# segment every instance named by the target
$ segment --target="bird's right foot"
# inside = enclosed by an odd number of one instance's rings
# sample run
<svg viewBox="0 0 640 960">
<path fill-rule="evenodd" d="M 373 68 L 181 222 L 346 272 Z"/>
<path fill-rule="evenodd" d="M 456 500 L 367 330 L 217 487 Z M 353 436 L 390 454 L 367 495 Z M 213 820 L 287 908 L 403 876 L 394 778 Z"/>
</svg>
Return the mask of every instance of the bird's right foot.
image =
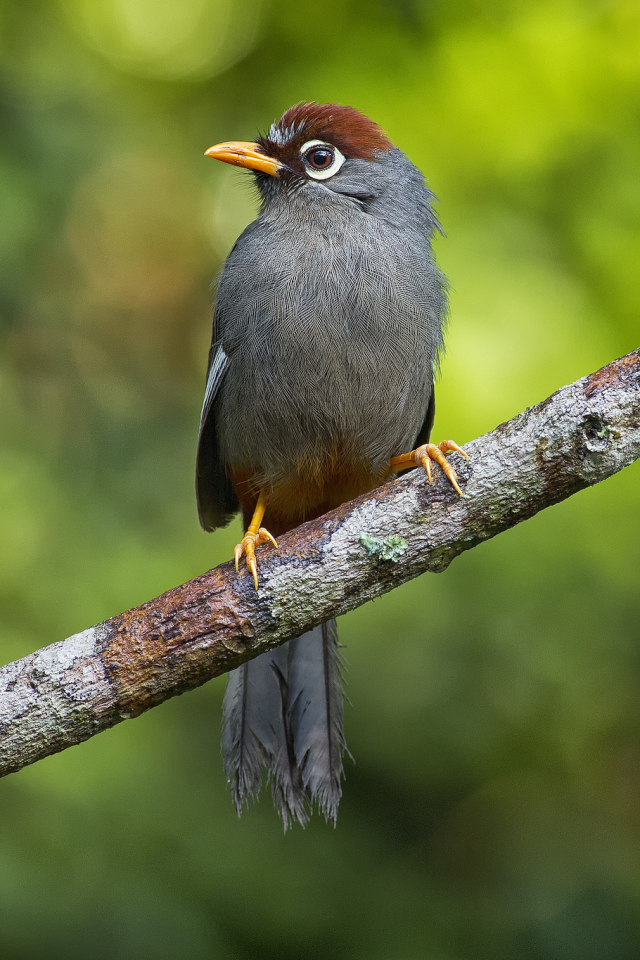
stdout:
<svg viewBox="0 0 640 960">
<path fill-rule="evenodd" d="M 261 490 L 254 510 L 251 522 L 241 542 L 234 549 L 235 568 L 238 573 L 240 557 L 245 553 L 247 567 L 252 574 L 256 591 L 258 588 L 257 561 L 255 555 L 255 548 L 260 545 L 269 542 L 277 548 L 277 542 L 267 529 L 260 525 L 264 516 L 267 500 L 265 493 Z"/>
<path fill-rule="evenodd" d="M 255 548 L 265 543 L 270 542 L 277 548 L 277 543 L 273 536 L 265 528 L 260 527 L 257 532 L 247 531 L 242 540 L 234 549 L 234 554 L 236 573 L 239 569 L 239 561 L 244 553 L 246 556 L 246 565 L 253 577 L 255 588 L 258 589 L 258 583 L 257 562 L 255 554 Z"/>
</svg>

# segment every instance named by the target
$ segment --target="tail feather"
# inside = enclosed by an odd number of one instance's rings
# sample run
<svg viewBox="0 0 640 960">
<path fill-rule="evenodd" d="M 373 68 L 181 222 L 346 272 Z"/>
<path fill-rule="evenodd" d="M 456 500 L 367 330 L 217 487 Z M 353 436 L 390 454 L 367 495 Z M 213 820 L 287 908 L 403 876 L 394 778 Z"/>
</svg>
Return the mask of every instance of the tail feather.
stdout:
<svg viewBox="0 0 640 960">
<path fill-rule="evenodd" d="M 222 751 L 225 770 L 238 815 L 249 797 L 257 798 L 261 787 L 263 765 L 271 782 L 274 803 L 287 829 L 296 819 L 304 826 L 315 801 L 328 820 L 335 822 L 341 793 L 342 753 L 346 748 L 343 729 L 343 692 L 342 669 L 335 621 L 331 621 L 249 662 L 229 674 L 223 707 Z"/>
<path fill-rule="evenodd" d="M 277 677 L 280 693 L 279 709 L 282 735 L 278 743 L 278 751 L 276 755 L 265 760 L 268 778 L 271 782 L 274 805 L 281 817 L 286 831 L 295 819 L 304 827 L 310 818 L 299 771 L 296 766 L 289 733 L 286 706 L 288 699 L 288 668 L 290 656 L 290 642 L 277 650 L 281 655 L 278 663 L 273 666 Z"/>
<path fill-rule="evenodd" d="M 281 687 L 283 674 L 286 676 L 288 655 L 284 647 L 280 647 L 244 664 L 239 669 L 229 672 L 223 705 L 222 750 L 224 767 L 238 815 L 250 796 L 257 799 L 262 783 L 262 765 L 267 768 L 272 784 L 274 802 L 284 821 L 294 817 L 304 824 L 307 820 L 304 798 L 298 784 L 293 781 L 294 773 L 286 730 Z"/>
<path fill-rule="evenodd" d="M 336 623 L 333 619 L 290 643 L 296 646 L 289 663 L 289 695 L 288 716 L 296 765 L 301 775 L 305 793 L 312 804 L 315 800 L 326 819 L 336 822 L 339 802 L 342 794 L 341 781 L 343 773 L 342 754 L 346 747 L 343 717 L 344 710 L 343 667 L 339 651 Z"/>
</svg>

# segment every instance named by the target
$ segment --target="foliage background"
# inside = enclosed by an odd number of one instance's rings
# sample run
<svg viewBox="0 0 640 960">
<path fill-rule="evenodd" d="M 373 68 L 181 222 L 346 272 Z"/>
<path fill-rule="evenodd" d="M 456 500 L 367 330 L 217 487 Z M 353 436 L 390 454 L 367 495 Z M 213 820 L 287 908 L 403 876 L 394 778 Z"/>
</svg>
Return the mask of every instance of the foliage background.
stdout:
<svg viewBox="0 0 640 960">
<path fill-rule="evenodd" d="M 248 139 L 301 98 L 351 103 L 376 119 L 429 176 L 448 237 L 438 241 L 438 256 L 452 283 L 450 335 L 438 395 L 437 438 L 471 439 L 571 381 L 638 346 L 640 226 L 640 7 L 635 0 L 334 0 L 302 5 L 284 0 L 1 0 L 0 9 L 0 612 L 3 663 L 150 598 L 229 557 L 237 527 L 208 537 L 198 527 L 193 495 L 193 459 L 210 327 L 211 279 L 256 206 L 247 178 L 202 157 L 207 146 L 224 139 Z M 340 958 L 376 960 L 625 960 L 637 957 L 640 931 L 640 841 L 639 465 L 460 558 L 443 576 L 430 575 L 349 616 L 340 626 L 350 662 L 348 736 L 352 754 L 337 831 L 318 820 L 284 837 L 267 795 L 238 822 L 225 787 L 218 751 L 222 679 L 9 778 L 0 784 L 0 955 L 9 958 L 222 958 Z"/>
</svg>

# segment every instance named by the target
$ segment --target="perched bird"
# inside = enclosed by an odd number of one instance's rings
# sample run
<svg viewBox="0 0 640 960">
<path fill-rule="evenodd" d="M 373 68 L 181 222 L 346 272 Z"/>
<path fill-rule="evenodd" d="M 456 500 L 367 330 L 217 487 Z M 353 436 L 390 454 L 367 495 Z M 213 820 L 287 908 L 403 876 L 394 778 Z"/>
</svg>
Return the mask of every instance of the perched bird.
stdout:
<svg viewBox="0 0 640 960">
<path fill-rule="evenodd" d="M 374 122 L 348 106 L 312 103 L 294 105 L 256 143 L 228 142 L 209 148 L 207 155 L 252 171 L 261 199 L 260 215 L 240 236 L 226 261 L 218 287 L 197 457 L 196 484 L 200 523 L 208 531 L 224 525 L 241 509 L 246 533 L 235 550 L 236 570 L 243 554 L 258 589 L 257 547 L 290 529 L 376 487 L 395 472 L 423 464 L 431 478 L 431 460 L 439 464 L 458 491 L 457 478 L 445 455 L 450 449 L 462 452 L 455 442 L 428 443 L 434 417 L 434 382 L 446 314 L 446 283 L 432 256 L 431 237 L 439 227 L 422 174 Z M 335 823 L 341 791 L 344 738 L 341 663 L 334 619 L 229 673 L 223 708 L 223 760 L 238 814 L 249 796 L 258 796 L 265 767 L 276 805 L 286 828 L 295 818 L 304 825 L 314 804 Z"/>
</svg>

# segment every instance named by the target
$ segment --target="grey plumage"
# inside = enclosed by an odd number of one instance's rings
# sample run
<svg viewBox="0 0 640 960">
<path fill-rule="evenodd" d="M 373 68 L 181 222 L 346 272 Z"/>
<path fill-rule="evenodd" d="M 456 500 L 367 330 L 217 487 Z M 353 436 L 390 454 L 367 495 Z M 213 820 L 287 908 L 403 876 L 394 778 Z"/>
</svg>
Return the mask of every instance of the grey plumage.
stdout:
<svg viewBox="0 0 640 960">
<path fill-rule="evenodd" d="M 342 755 L 345 745 L 343 726 L 343 689 L 336 621 L 330 621 L 229 673 L 223 708 L 222 751 L 225 771 L 239 815 L 248 796 L 257 798 L 262 784 L 262 766 L 266 768 L 275 805 L 287 829 L 295 819 L 305 825 L 315 800 L 326 819 L 335 822 L 341 793 Z"/>
<path fill-rule="evenodd" d="M 353 161 L 359 165 L 353 172 L 345 162 L 352 189 L 365 177 L 367 167 L 374 168 L 376 191 L 383 173 L 389 188 L 368 201 L 357 200 L 315 182 L 269 198 L 259 218 L 241 236 L 226 263 L 220 283 L 214 320 L 215 336 L 242 377 L 224 376 L 219 395 L 220 448 L 223 461 L 252 464 L 257 446 L 262 446 L 260 468 L 271 483 L 290 475 L 301 460 L 312 460 L 317 450 L 335 443 L 346 444 L 355 459 L 366 458 L 374 471 L 383 469 L 390 457 L 407 451 L 421 426 L 433 387 L 434 367 L 442 341 L 443 287 L 431 253 L 430 236 L 435 224 L 423 178 L 398 149 L 375 162 Z"/>
<path fill-rule="evenodd" d="M 202 525 L 209 530 L 226 523 L 239 507 L 239 487 L 232 484 L 230 466 L 249 475 L 254 489 L 268 490 L 276 506 L 265 517 L 286 530 L 319 510 L 301 503 L 289 514 L 276 503 L 278 490 L 311 477 L 319 484 L 317 500 L 324 510 L 346 498 L 343 489 L 322 491 L 322 462 L 353 464 L 371 478 L 369 489 L 384 476 L 390 459 L 428 440 L 434 414 L 434 382 L 446 314 L 446 284 L 434 261 L 430 238 L 439 227 L 431 206 L 433 198 L 421 174 L 403 153 L 386 141 L 382 149 L 349 153 L 336 175 L 320 181 L 297 171 L 295 155 L 280 176 L 255 174 L 262 201 L 260 216 L 241 235 L 225 263 L 218 290 L 197 464 L 197 497 Z M 341 790 L 343 735 L 343 697 L 336 627 L 333 621 L 231 673 L 225 697 L 223 749 L 224 762 L 238 812 L 247 798 L 258 794 L 265 765 L 285 827 L 295 818 L 303 824 L 314 801 L 329 820 L 335 821 Z M 291 145 L 319 135 L 284 119 L 260 145 L 280 156 Z"/>
<path fill-rule="evenodd" d="M 342 676 L 342 661 L 340 656 L 336 621 L 331 620 L 289 643 L 291 650 L 287 683 L 287 708 L 288 726 L 296 767 L 300 774 L 303 792 L 310 804 L 315 800 L 326 819 L 336 822 L 339 802 L 341 796 L 342 754 L 346 748 L 343 719 L 344 694 Z"/>
<path fill-rule="evenodd" d="M 225 771 L 237 812 L 241 814 L 244 801 L 249 797 L 257 798 L 262 784 L 262 766 L 266 766 L 271 782 L 274 802 L 286 829 L 295 818 L 304 825 L 308 818 L 299 775 L 295 767 L 288 724 L 286 682 L 290 652 L 290 643 L 244 664 L 229 674 L 223 706 L 222 752 Z"/>
</svg>

